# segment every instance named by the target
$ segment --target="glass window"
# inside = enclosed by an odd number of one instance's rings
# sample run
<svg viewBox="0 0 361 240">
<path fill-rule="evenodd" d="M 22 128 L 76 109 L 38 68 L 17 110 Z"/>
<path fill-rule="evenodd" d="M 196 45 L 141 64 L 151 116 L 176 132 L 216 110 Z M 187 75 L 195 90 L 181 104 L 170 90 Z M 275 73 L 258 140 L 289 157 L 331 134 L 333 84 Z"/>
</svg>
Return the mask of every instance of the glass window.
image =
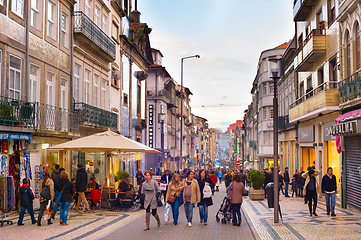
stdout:
<svg viewBox="0 0 361 240">
<path fill-rule="evenodd" d="M 53 82 L 54 74 L 47 72 L 46 79 L 47 80 L 46 87 L 46 102 L 48 105 L 52 105 L 56 102 L 54 100 L 53 87 Z"/>
<path fill-rule="evenodd" d="M 270 84 L 270 94 L 273 94 L 274 92 L 274 84 Z"/>
<path fill-rule="evenodd" d="M 92 0 L 86 0 L 85 13 L 87 16 L 90 16 L 90 11 L 91 7 L 90 6 L 90 1 Z"/>
<path fill-rule="evenodd" d="M 80 75 L 80 66 L 76 65 L 75 64 L 74 71 L 74 98 L 75 102 L 79 102 L 80 99 L 79 98 L 80 93 L 78 92 L 80 92 L 79 87 L 80 77 L 79 73 Z"/>
<path fill-rule="evenodd" d="M 53 3 L 49 2 L 48 3 L 47 26 L 47 36 L 55 40 L 55 34 L 54 13 L 55 7 Z"/>
<path fill-rule="evenodd" d="M 39 28 L 40 23 L 39 20 L 39 4 L 38 0 L 31 0 L 31 26 L 35 28 Z"/>
<path fill-rule="evenodd" d="M 361 67 L 360 64 L 360 35 L 359 26 L 357 22 L 356 24 L 355 30 L 356 40 L 356 69 L 359 69 Z"/>
<path fill-rule="evenodd" d="M 106 86 L 106 80 L 103 79 L 102 81 L 101 90 L 101 108 L 105 109 L 105 102 Z"/>
<path fill-rule="evenodd" d="M 21 59 L 14 56 L 10 55 L 10 75 L 9 80 L 10 78 L 9 85 L 9 97 L 11 98 L 20 100 L 20 92 L 21 72 Z"/>
<path fill-rule="evenodd" d="M 107 19 L 108 19 L 107 15 L 103 14 L 103 20 L 102 27 L 104 32 L 107 33 Z"/>
<path fill-rule="evenodd" d="M 96 106 L 97 108 L 98 104 L 98 85 L 99 77 L 98 75 L 94 75 L 93 86 L 93 106 Z"/>
<path fill-rule="evenodd" d="M 38 94 L 39 90 L 39 74 L 39 67 L 33 66 L 35 65 L 30 65 L 30 101 L 33 102 L 39 102 L 40 100 L 40 95 Z"/>
<path fill-rule="evenodd" d="M 95 13 L 94 20 L 95 24 L 99 26 L 100 24 L 100 14 L 99 16 L 100 12 L 100 8 L 96 5 L 95 6 Z"/>
<path fill-rule="evenodd" d="M 61 97 L 60 102 L 61 106 L 60 107 L 64 109 L 65 109 L 69 108 L 67 106 L 67 101 L 66 86 L 66 81 L 65 79 L 61 79 Z"/>
<path fill-rule="evenodd" d="M 61 19 L 61 42 L 62 46 L 67 47 L 68 47 L 67 30 L 67 16 L 63 13 L 62 12 Z"/>
<path fill-rule="evenodd" d="M 267 95 L 267 83 L 263 83 L 264 95 Z"/>
<path fill-rule="evenodd" d="M 264 112 L 264 120 L 268 119 L 267 118 L 267 109 L 265 107 Z"/>
<path fill-rule="evenodd" d="M 23 0 L 11 0 L 11 11 L 15 13 L 21 17 L 23 17 Z"/>
<path fill-rule="evenodd" d="M 84 81 L 84 101 L 85 103 L 89 103 L 89 97 L 90 93 L 89 93 L 90 77 L 90 72 L 89 70 L 85 70 Z"/>
</svg>

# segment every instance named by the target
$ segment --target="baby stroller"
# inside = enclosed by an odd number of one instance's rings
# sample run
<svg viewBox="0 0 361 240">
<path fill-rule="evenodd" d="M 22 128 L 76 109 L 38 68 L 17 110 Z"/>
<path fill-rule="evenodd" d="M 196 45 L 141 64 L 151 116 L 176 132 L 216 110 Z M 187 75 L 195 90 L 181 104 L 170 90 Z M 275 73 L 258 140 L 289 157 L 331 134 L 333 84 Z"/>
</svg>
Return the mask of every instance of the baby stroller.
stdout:
<svg viewBox="0 0 361 240">
<path fill-rule="evenodd" d="M 223 201 L 218 211 L 217 212 L 216 216 L 216 220 L 218 223 L 221 219 L 221 223 L 224 224 L 228 223 L 231 221 L 232 217 L 232 213 L 230 200 L 225 197 L 224 197 Z"/>
</svg>

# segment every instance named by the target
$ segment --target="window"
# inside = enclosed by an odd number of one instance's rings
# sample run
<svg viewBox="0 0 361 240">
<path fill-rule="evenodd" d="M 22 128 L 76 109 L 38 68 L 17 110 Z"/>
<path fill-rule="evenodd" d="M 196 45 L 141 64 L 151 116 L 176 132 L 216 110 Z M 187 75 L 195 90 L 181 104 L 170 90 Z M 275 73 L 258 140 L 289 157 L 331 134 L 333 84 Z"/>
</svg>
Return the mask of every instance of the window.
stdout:
<svg viewBox="0 0 361 240">
<path fill-rule="evenodd" d="M 56 38 L 56 29 L 55 31 L 56 25 L 54 21 L 55 10 L 56 8 L 54 4 L 49 1 L 48 3 L 47 22 L 47 36 L 55 40 Z"/>
<path fill-rule="evenodd" d="M 350 77 L 351 75 L 351 45 L 350 47 L 351 43 L 351 39 L 349 37 L 348 31 L 346 34 L 346 44 L 347 44 L 346 48 L 347 60 L 347 65 L 346 63 L 347 69 L 347 77 Z"/>
<path fill-rule="evenodd" d="M 309 91 L 313 89 L 312 82 L 312 76 L 309 76 L 307 79 L 307 90 L 309 90 Z"/>
<path fill-rule="evenodd" d="M 102 27 L 104 32 L 107 33 L 107 20 L 108 18 L 106 14 L 103 14 L 103 18 Z"/>
<path fill-rule="evenodd" d="M 264 95 L 267 95 L 267 83 L 263 83 Z"/>
<path fill-rule="evenodd" d="M 337 67 L 336 58 L 335 58 L 331 60 L 330 63 L 330 81 L 337 81 Z"/>
<path fill-rule="evenodd" d="M 265 107 L 264 112 L 264 120 L 268 119 L 267 118 L 267 109 Z"/>
<path fill-rule="evenodd" d="M 21 17 L 23 17 L 23 0 L 11 0 L 11 11 L 15 13 Z"/>
<path fill-rule="evenodd" d="M 10 74 L 9 79 L 10 77 L 9 86 L 9 98 L 20 100 L 20 92 L 21 72 L 21 59 L 14 56 L 10 55 Z"/>
<path fill-rule="evenodd" d="M 106 80 L 103 79 L 102 81 L 101 90 L 101 108 L 105 109 L 105 103 L 106 87 Z"/>
<path fill-rule="evenodd" d="M 79 89 L 80 75 L 79 77 L 80 71 L 80 66 L 76 65 L 75 64 L 74 71 L 74 100 L 75 102 L 79 102 L 79 96 L 80 94 L 79 95 L 80 87 Z"/>
<path fill-rule="evenodd" d="M 361 66 L 360 65 L 360 36 L 359 25 L 356 21 L 355 31 L 356 45 L 356 67 L 357 71 Z"/>
<path fill-rule="evenodd" d="M 270 94 L 273 94 L 274 92 L 274 84 L 270 84 Z"/>
<path fill-rule="evenodd" d="M 67 48 L 68 48 L 67 30 L 67 15 L 64 14 L 66 13 L 62 13 L 61 18 L 61 45 Z"/>
<path fill-rule="evenodd" d="M 33 66 L 35 65 L 30 65 L 30 101 L 33 102 L 40 102 L 39 85 L 40 82 L 39 77 L 40 79 L 39 72 L 39 67 Z"/>
<path fill-rule="evenodd" d="M 91 10 L 90 12 L 91 8 L 90 1 L 92 0 L 86 0 L 85 3 L 86 7 L 85 5 L 85 14 L 90 17 L 90 16 Z"/>
<path fill-rule="evenodd" d="M 67 101 L 68 97 L 67 99 L 66 83 L 66 80 L 62 78 L 61 80 L 60 93 L 61 91 L 60 98 L 60 107 L 63 109 L 68 109 Z"/>
<path fill-rule="evenodd" d="M 94 75 L 93 84 L 93 106 L 96 106 L 97 108 L 98 104 L 98 83 L 99 77 L 98 75 Z"/>
<path fill-rule="evenodd" d="M 270 109 L 270 118 L 273 119 L 273 109 Z"/>
<path fill-rule="evenodd" d="M 39 29 L 41 24 L 40 21 L 41 21 L 40 17 L 41 17 L 39 13 L 39 0 L 31 0 L 31 26 L 34 28 Z"/>
<path fill-rule="evenodd" d="M 140 115 L 141 115 L 141 99 L 142 101 L 141 96 L 141 85 L 138 84 L 137 87 L 137 114 Z"/>
<path fill-rule="evenodd" d="M 328 0 L 328 20 L 329 24 L 327 25 L 331 25 L 334 22 L 336 17 L 335 4 L 335 0 Z"/>
<path fill-rule="evenodd" d="M 300 90 L 299 95 L 300 99 L 305 93 L 304 90 L 304 82 L 301 82 L 300 85 Z"/>
<path fill-rule="evenodd" d="M 45 88 L 46 96 L 46 104 L 50 105 L 54 105 L 55 104 L 54 87 L 53 89 L 54 74 L 50 72 L 47 72 L 46 77 L 46 90 Z"/>
<path fill-rule="evenodd" d="M 318 86 L 319 86 L 324 83 L 324 71 L 322 66 L 318 71 Z"/>
<path fill-rule="evenodd" d="M 127 93 L 123 93 L 123 106 L 128 107 L 128 94 Z"/>
<path fill-rule="evenodd" d="M 99 26 L 100 24 L 100 15 L 99 15 L 101 10 L 100 9 L 96 4 L 95 7 L 95 13 L 94 20 L 95 24 Z"/>
<path fill-rule="evenodd" d="M 89 103 L 89 97 L 90 93 L 89 93 L 90 77 L 90 72 L 89 70 L 85 70 L 84 81 L 84 101 L 85 103 Z"/>
<path fill-rule="evenodd" d="M 112 24 L 112 36 L 116 41 L 118 40 L 119 32 L 119 28 L 117 23 L 113 21 Z"/>
</svg>

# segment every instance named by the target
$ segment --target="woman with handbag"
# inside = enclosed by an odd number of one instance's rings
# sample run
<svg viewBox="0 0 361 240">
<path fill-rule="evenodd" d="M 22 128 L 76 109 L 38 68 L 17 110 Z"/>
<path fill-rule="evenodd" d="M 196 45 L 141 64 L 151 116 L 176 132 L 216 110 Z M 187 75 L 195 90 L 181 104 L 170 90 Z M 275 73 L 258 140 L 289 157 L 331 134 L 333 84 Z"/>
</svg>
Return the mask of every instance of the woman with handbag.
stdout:
<svg viewBox="0 0 361 240">
<path fill-rule="evenodd" d="M 40 190 L 40 195 L 39 199 L 40 205 L 40 210 L 38 214 L 38 220 L 37 225 L 40 226 L 41 226 L 41 220 L 43 215 L 46 210 L 49 201 L 53 201 L 54 197 L 54 183 L 50 176 L 50 173 L 45 171 L 43 179 L 41 180 L 39 184 Z M 50 216 L 48 220 L 48 225 L 52 224 Z"/>
<path fill-rule="evenodd" d="M 74 192 L 74 187 L 73 183 L 69 180 L 69 176 L 68 172 L 64 171 L 63 170 L 60 174 L 60 178 L 56 183 L 55 187 L 57 191 L 57 197 L 61 199 L 57 199 L 60 203 L 60 208 L 61 206 L 60 213 L 60 224 L 63 225 L 68 225 L 67 221 L 69 209 L 72 200 L 72 196 Z"/>
<path fill-rule="evenodd" d="M 194 173 L 193 171 L 189 171 L 187 175 L 187 179 L 183 182 L 184 187 L 183 198 L 185 212 L 187 219 L 188 223 L 188 227 L 192 227 L 193 210 L 194 204 L 200 202 L 200 191 L 199 187 L 198 182 L 194 177 Z"/>
<path fill-rule="evenodd" d="M 200 202 L 198 203 L 200 218 L 200 223 L 203 223 L 204 220 L 204 225 L 207 225 L 208 213 L 208 206 L 214 205 L 211 197 L 207 198 L 204 198 L 204 192 L 203 194 L 204 187 L 208 185 L 211 189 L 211 191 L 214 186 L 214 183 L 207 175 L 205 170 L 203 168 L 199 173 L 198 186 L 199 184 L 200 192 Z"/>
<path fill-rule="evenodd" d="M 168 190 L 167 190 L 165 202 L 170 204 L 172 208 L 172 211 L 174 222 L 173 222 L 176 226 L 178 222 L 179 212 L 179 199 L 181 192 L 182 191 L 184 187 L 183 184 L 180 183 L 179 178 L 180 180 L 179 174 L 175 173 L 173 176 L 171 181 L 168 186 Z"/>
<path fill-rule="evenodd" d="M 240 209 L 242 204 L 243 199 L 243 195 L 246 191 L 241 179 L 240 175 L 234 173 L 233 178 L 233 182 L 229 185 L 227 189 L 227 193 L 232 190 L 230 202 L 233 215 L 233 226 L 240 226 L 242 221 Z M 238 216 L 238 222 L 237 219 L 237 214 Z"/>
<path fill-rule="evenodd" d="M 152 215 L 156 218 L 157 222 L 159 228 L 161 224 L 159 216 L 157 213 L 158 201 L 158 197 L 160 196 L 160 192 L 161 192 L 157 182 L 153 180 L 152 181 L 152 176 L 148 171 L 146 174 L 146 180 L 142 185 L 141 194 L 145 196 L 144 203 L 144 207 L 146 210 L 146 226 L 144 230 L 145 231 L 149 230 L 150 221 L 150 217 L 151 213 L 150 210 L 152 210 Z"/>
</svg>

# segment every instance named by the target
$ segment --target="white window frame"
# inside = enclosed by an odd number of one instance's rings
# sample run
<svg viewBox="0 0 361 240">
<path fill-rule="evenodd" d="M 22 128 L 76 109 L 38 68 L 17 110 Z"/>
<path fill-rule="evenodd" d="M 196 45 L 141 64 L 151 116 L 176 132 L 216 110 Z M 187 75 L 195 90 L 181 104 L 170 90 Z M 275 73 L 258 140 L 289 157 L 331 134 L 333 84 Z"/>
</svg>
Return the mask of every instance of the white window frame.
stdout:
<svg viewBox="0 0 361 240">
<path fill-rule="evenodd" d="M 84 72 L 84 102 L 89 104 L 90 102 L 90 81 L 91 71 L 87 69 L 85 69 Z"/>
<path fill-rule="evenodd" d="M 53 39 L 54 41 L 56 38 L 56 21 L 55 23 L 56 15 L 56 4 L 48 0 L 47 9 L 47 25 L 46 23 L 47 31 L 47 36 Z M 51 12 L 51 19 L 48 17 L 50 17 L 49 13 Z M 52 6 L 51 11 L 50 10 L 49 6 Z"/>
<path fill-rule="evenodd" d="M 263 83 L 263 87 L 264 95 L 267 95 L 267 83 Z"/>
<path fill-rule="evenodd" d="M 80 81 L 80 71 L 81 67 L 79 65 L 75 64 L 74 67 L 74 94 L 73 92 L 74 96 L 74 101 L 77 102 L 75 103 L 80 102 L 80 85 L 79 87 Z M 77 72 L 76 69 L 78 69 L 78 73 L 75 72 Z"/>
<path fill-rule="evenodd" d="M 104 32 L 107 33 L 107 28 L 108 16 L 105 14 L 103 14 L 102 19 L 102 27 Z"/>
<path fill-rule="evenodd" d="M 98 104 L 99 96 L 98 98 L 99 87 L 98 83 L 99 79 L 99 75 L 95 74 L 94 73 L 93 86 L 93 106 L 97 107 L 98 105 Z"/>
<path fill-rule="evenodd" d="M 46 74 L 46 87 L 45 91 L 46 93 L 45 100 L 46 104 L 51 106 L 55 106 L 55 73 L 51 72 L 52 71 L 47 71 Z M 49 98 L 49 88 L 51 88 L 51 98 Z M 48 77 L 51 76 L 51 81 L 49 81 Z"/>
<path fill-rule="evenodd" d="M 101 92 L 101 103 L 100 105 L 102 109 L 105 109 L 106 94 L 106 90 L 107 80 L 103 79 L 102 79 Z"/>
<path fill-rule="evenodd" d="M 14 55 L 10 55 L 10 59 L 11 59 L 11 57 L 17 58 L 20 59 L 20 69 L 17 69 L 11 66 L 11 60 L 10 60 L 9 69 L 9 97 L 11 98 L 20 100 L 21 96 L 21 73 L 22 59 Z M 16 78 L 15 80 L 16 73 L 19 73 L 19 89 L 17 89 L 15 88 L 16 84 Z M 12 73 L 13 71 L 14 79 L 14 85 L 12 89 L 11 87 L 10 80 Z M 17 97 L 16 98 L 16 94 L 17 92 L 19 96 Z M 13 92 L 13 94 L 10 93 Z"/>
<path fill-rule="evenodd" d="M 11 0 L 11 11 L 21 17 L 23 17 L 23 14 L 24 4 L 23 0 Z"/>
<path fill-rule="evenodd" d="M 40 22 L 41 20 L 39 16 L 39 5 L 41 4 L 39 0 L 31 0 L 31 26 L 34 28 L 39 29 L 40 25 Z M 33 2 L 36 2 L 37 4 L 35 7 L 33 4 Z M 34 22 L 35 24 L 32 23 Z"/>
<path fill-rule="evenodd" d="M 90 17 L 91 9 L 91 0 L 85 0 L 85 14 L 89 17 Z"/>
<path fill-rule="evenodd" d="M 94 16 L 94 21 L 96 25 L 100 27 L 101 21 L 100 17 L 101 13 L 101 8 L 96 4 L 95 3 Z"/>
<path fill-rule="evenodd" d="M 67 31 L 67 27 L 68 15 L 64 12 L 62 10 L 60 21 L 61 21 L 60 28 L 61 28 L 60 32 L 60 37 L 61 45 L 66 48 L 68 48 L 69 44 Z M 65 23 L 63 27 L 63 24 L 63 15 L 65 18 Z"/>
<path fill-rule="evenodd" d="M 40 102 L 40 67 L 36 65 L 32 64 L 30 64 L 30 101 L 33 102 Z M 31 69 L 32 68 L 34 68 L 36 73 L 36 75 L 33 75 Z M 34 89 L 35 87 L 35 91 L 34 93 Z"/>
<path fill-rule="evenodd" d="M 67 84 L 67 79 L 66 79 L 62 77 L 60 80 L 60 108 L 64 109 L 68 109 L 68 97 Z M 64 82 L 64 86 L 63 84 Z"/>
</svg>

